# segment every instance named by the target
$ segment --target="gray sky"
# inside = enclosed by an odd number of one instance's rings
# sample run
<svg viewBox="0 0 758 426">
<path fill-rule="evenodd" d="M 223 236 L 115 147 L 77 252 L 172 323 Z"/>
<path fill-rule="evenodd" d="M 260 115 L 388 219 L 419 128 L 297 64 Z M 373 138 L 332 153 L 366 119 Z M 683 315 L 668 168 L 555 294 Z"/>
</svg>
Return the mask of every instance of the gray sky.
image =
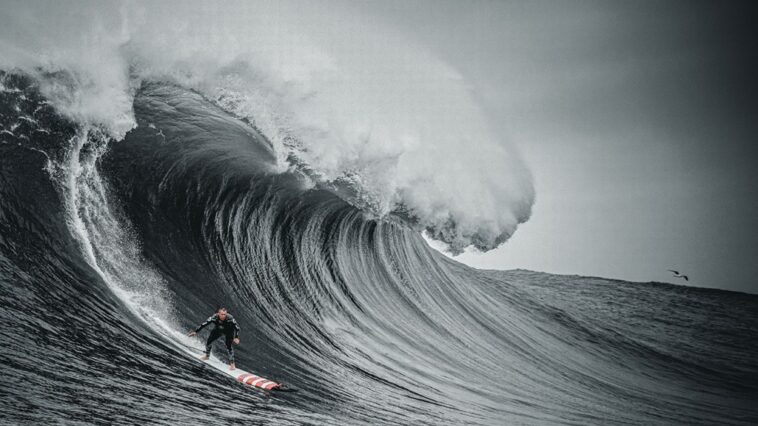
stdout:
<svg viewBox="0 0 758 426">
<path fill-rule="evenodd" d="M 457 259 L 481 268 L 524 268 L 557 273 L 596 275 L 632 280 L 681 282 L 670 278 L 666 269 L 680 269 L 691 275 L 690 285 L 722 288 L 758 293 L 758 229 L 755 161 L 758 124 L 757 14 L 749 6 L 737 3 L 659 2 L 432 2 L 360 3 L 361 13 L 381 19 L 437 53 L 471 81 L 499 131 L 517 144 L 536 178 L 537 200 L 533 216 L 503 247 L 485 254 L 467 253 Z"/>
</svg>

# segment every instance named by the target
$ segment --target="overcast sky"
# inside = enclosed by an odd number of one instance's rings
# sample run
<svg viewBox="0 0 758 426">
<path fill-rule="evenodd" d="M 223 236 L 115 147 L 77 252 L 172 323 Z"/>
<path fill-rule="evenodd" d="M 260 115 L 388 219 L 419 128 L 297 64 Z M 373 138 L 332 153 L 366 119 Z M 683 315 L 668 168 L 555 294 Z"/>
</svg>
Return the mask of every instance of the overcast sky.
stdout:
<svg viewBox="0 0 758 426">
<path fill-rule="evenodd" d="M 758 21 L 754 8 L 734 2 L 506 2 L 464 1 L 394 2 L 362 3 L 357 7 L 371 19 L 377 17 L 428 47 L 459 70 L 473 85 L 503 137 L 516 143 L 535 176 L 537 200 L 532 218 L 503 247 L 485 254 L 466 253 L 457 259 L 477 267 L 500 269 L 523 268 L 558 273 L 595 275 L 632 280 L 682 282 L 670 278 L 667 268 L 679 269 L 691 275 L 690 285 L 722 288 L 758 293 L 758 222 L 755 162 L 758 124 L 756 51 Z"/>
</svg>

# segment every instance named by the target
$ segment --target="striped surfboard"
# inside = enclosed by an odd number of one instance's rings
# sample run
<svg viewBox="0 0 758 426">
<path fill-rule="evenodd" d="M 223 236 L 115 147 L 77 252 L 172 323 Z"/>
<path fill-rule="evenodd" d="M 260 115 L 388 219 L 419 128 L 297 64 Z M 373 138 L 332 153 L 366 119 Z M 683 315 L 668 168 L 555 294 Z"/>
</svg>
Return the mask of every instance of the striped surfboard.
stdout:
<svg viewBox="0 0 758 426">
<path fill-rule="evenodd" d="M 251 373 L 246 372 L 241 370 L 234 370 L 230 373 L 236 374 L 236 380 L 244 384 L 266 390 L 274 390 L 280 388 L 281 384 L 264 378 Z"/>
</svg>

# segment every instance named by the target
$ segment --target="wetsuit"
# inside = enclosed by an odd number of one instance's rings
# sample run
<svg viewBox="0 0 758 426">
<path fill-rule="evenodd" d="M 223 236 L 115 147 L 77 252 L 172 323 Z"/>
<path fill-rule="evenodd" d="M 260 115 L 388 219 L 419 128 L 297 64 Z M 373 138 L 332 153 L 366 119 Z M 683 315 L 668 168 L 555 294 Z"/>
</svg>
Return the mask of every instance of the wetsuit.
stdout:
<svg viewBox="0 0 758 426">
<path fill-rule="evenodd" d="M 212 343 L 222 335 L 225 335 L 225 342 L 229 357 L 229 363 L 234 363 L 233 339 L 238 338 L 239 334 L 240 328 L 233 316 L 227 313 L 225 320 L 221 321 L 217 313 L 210 317 L 198 327 L 195 331 L 197 333 L 205 327 L 212 323 L 213 323 L 215 327 L 211 332 L 206 343 L 206 356 L 210 356 Z"/>
</svg>

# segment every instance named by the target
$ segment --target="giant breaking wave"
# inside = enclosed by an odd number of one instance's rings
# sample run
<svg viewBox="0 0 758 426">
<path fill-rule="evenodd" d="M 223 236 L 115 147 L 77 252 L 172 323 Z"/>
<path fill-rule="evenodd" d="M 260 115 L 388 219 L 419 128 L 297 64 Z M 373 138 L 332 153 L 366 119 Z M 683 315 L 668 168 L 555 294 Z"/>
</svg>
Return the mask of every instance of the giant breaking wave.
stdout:
<svg viewBox="0 0 758 426">
<path fill-rule="evenodd" d="M 45 24 L 62 29 L 52 40 L 35 14 L 19 14 L 1 27 L 3 42 L 0 81 L 0 313 L 7 326 L 0 329 L 3 382 L 0 415 L 11 422 L 206 424 L 210 422 L 300 424 L 672 424 L 749 424 L 756 420 L 758 302 L 755 297 L 726 292 L 514 271 L 476 271 L 429 249 L 418 231 L 425 230 L 455 251 L 472 244 L 485 250 L 502 243 L 529 214 L 533 196 L 529 175 L 516 155 L 493 137 L 460 77 L 439 61 L 378 28 L 343 28 L 352 38 L 330 27 L 323 17 L 305 23 L 290 4 L 227 17 L 228 28 L 217 27 L 184 10 L 171 11 L 187 19 L 174 26 L 167 11 L 110 13 L 93 3 L 91 15 L 65 14 Z M 267 395 L 243 388 L 191 358 L 201 344 L 183 334 L 219 304 L 227 305 L 243 326 L 239 365 L 302 390 L 297 394 Z M 76 33 L 83 16 L 98 24 L 91 33 Z M 356 39 L 378 59 L 369 62 L 354 50 Z"/>
</svg>

